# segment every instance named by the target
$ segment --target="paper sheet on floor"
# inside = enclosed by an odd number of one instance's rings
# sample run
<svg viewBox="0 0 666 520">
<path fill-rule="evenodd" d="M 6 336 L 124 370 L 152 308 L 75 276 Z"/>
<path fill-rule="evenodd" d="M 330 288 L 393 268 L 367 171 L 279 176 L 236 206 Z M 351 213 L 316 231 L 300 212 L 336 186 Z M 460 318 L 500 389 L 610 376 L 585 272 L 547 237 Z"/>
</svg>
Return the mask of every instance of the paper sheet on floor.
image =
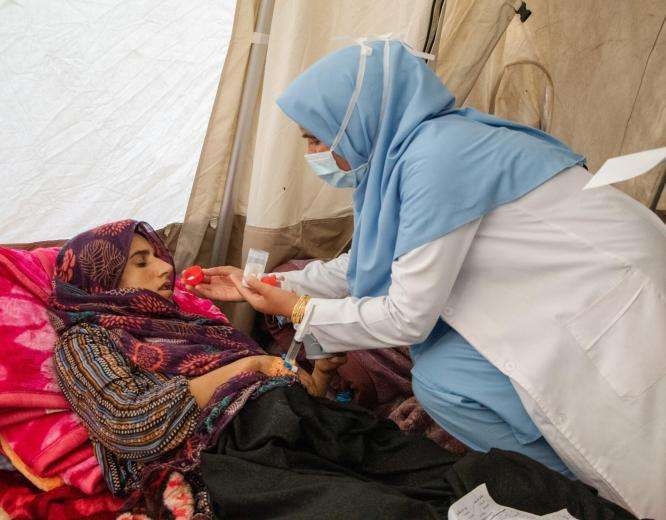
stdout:
<svg viewBox="0 0 666 520">
<path fill-rule="evenodd" d="M 492 498 L 488 492 L 486 484 L 482 484 L 454 503 L 450 508 L 448 514 L 448 520 L 533 520 L 537 519 L 556 520 L 576 520 L 565 509 L 557 512 L 546 515 L 537 515 L 497 504 Z"/>
</svg>

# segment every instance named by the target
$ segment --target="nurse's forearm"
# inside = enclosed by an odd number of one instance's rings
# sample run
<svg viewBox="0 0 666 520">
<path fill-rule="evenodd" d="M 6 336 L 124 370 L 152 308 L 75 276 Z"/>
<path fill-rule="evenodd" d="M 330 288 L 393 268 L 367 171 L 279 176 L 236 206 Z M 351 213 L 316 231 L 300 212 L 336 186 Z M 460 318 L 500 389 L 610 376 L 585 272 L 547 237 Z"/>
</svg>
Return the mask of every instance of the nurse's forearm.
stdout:
<svg viewBox="0 0 666 520">
<path fill-rule="evenodd" d="M 331 353 L 380 348 L 407 346 L 423 341 L 432 329 L 438 317 L 436 310 L 426 314 L 414 313 L 408 314 L 396 309 L 394 304 L 386 297 L 361 299 L 349 298 L 338 300 L 314 299 L 309 303 L 315 307 L 309 330 L 317 339 L 325 352 Z"/>
<path fill-rule="evenodd" d="M 341 298 L 348 295 L 348 286 L 346 276 L 348 261 L 347 255 L 340 255 L 342 256 L 328 262 L 317 261 L 309 263 L 302 271 L 292 271 L 284 273 L 280 273 L 297 293 L 309 295 L 313 297 L 326 298 Z"/>
<path fill-rule="evenodd" d="M 392 263 L 390 284 L 387 295 L 378 297 L 331 299 L 312 299 L 310 304 L 316 306 L 310 324 L 310 330 L 317 338 L 326 352 L 331 353 L 363 349 L 391 347 L 418 344 L 426 339 L 443 311 L 480 223 L 477 219 L 444 236 L 408 252 Z"/>
</svg>

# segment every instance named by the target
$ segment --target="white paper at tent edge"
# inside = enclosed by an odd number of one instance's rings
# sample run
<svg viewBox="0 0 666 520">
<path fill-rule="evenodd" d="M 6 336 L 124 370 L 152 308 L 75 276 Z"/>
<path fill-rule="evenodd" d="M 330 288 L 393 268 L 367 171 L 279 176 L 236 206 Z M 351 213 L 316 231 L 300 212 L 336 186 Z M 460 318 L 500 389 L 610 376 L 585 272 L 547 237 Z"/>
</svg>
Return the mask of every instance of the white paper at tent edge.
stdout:
<svg viewBox="0 0 666 520">
<path fill-rule="evenodd" d="M 607 160 L 596 173 L 588 183 L 584 186 L 583 190 L 604 186 L 633 178 L 647 172 L 666 160 L 666 147 L 661 147 L 621 156 L 614 157 Z"/>
<path fill-rule="evenodd" d="M 447 516 L 449 520 L 501 520 L 505 519 L 518 520 L 534 520 L 538 519 L 553 520 L 577 520 L 565 509 L 542 516 L 498 504 L 493 499 L 488 492 L 486 484 L 483 483 L 459 499 L 451 505 Z M 475 509 L 470 511 L 472 505 L 481 502 L 486 508 L 484 512 L 480 512 Z M 463 512 L 461 507 L 465 507 L 467 511 Z"/>
</svg>

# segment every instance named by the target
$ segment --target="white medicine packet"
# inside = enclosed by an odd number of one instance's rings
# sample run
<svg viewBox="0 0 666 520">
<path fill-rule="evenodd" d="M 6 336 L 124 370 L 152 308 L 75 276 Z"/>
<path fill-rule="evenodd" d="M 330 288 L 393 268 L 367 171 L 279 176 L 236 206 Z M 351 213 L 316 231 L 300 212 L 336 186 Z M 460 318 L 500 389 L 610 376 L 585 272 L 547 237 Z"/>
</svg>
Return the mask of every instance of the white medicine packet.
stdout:
<svg viewBox="0 0 666 520">
<path fill-rule="evenodd" d="M 269 253 L 266 251 L 255 249 L 249 249 L 246 263 L 244 268 L 242 284 L 244 287 L 248 287 L 247 281 L 249 277 L 254 276 L 258 278 L 264 274 L 268 259 Z"/>
<path fill-rule="evenodd" d="M 565 510 L 560 511 L 545 515 L 537 515 L 497 504 L 489 494 L 485 483 L 484 483 L 462 497 L 449 508 L 448 515 L 448 520 L 577 520 Z"/>
</svg>

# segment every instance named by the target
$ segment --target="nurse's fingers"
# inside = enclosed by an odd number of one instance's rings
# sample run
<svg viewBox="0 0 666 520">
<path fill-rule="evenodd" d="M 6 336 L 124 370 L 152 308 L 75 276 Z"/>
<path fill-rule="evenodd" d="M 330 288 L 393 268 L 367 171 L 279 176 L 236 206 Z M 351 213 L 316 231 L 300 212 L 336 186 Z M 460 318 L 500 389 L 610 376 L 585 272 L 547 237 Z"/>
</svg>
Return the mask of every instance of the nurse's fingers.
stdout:
<svg viewBox="0 0 666 520">
<path fill-rule="evenodd" d="M 235 275 L 230 275 L 229 278 L 236 288 L 241 295 L 250 303 L 256 302 L 261 296 L 258 292 L 251 289 L 251 288 L 243 286 L 243 281 L 241 276 Z"/>
<path fill-rule="evenodd" d="M 274 286 L 261 282 L 257 276 L 251 276 L 247 278 L 246 282 L 249 287 L 256 292 L 263 295 L 267 295 L 268 293 L 272 292 L 271 289 L 275 289 L 280 290 L 280 289 Z"/>
<path fill-rule="evenodd" d="M 246 281 L 252 291 L 262 299 L 262 312 L 269 314 L 286 316 L 287 317 L 291 316 L 294 307 L 300 297 L 295 293 L 272 285 L 264 282 L 255 277 L 251 277 Z"/>
<path fill-rule="evenodd" d="M 296 294 L 263 283 L 256 279 L 251 278 L 246 281 L 250 287 L 244 287 L 242 284 L 242 279 L 239 275 L 233 274 L 229 278 L 232 282 L 240 294 L 251 304 L 254 309 L 266 314 L 287 316 L 291 316 L 294 307 L 299 298 Z"/>
</svg>

